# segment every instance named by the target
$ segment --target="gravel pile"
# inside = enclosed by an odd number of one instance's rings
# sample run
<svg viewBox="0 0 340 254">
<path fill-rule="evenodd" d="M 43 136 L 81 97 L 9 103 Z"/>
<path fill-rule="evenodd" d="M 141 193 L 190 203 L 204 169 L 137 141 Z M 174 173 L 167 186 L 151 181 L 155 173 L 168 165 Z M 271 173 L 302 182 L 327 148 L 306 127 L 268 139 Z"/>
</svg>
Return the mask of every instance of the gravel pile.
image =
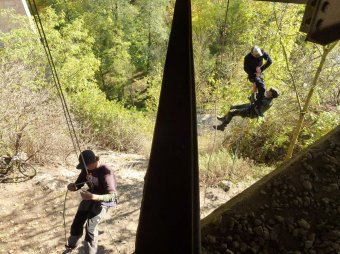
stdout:
<svg viewBox="0 0 340 254">
<path fill-rule="evenodd" d="M 331 253 L 340 254 L 340 127 L 338 129 L 300 155 L 292 162 L 279 168 L 267 177 L 227 203 L 202 221 L 202 254 L 247 253 L 285 253 L 298 254 L 302 253 L 317 254 Z"/>
</svg>

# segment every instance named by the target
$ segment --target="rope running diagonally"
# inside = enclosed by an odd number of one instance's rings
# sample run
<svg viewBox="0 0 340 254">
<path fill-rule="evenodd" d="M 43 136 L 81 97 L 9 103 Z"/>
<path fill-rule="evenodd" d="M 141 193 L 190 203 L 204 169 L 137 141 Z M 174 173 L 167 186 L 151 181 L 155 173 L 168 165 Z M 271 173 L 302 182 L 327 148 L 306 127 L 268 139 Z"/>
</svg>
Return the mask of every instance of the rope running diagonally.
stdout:
<svg viewBox="0 0 340 254">
<path fill-rule="evenodd" d="M 84 166 L 86 165 L 82 154 L 81 155 L 81 150 L 78 138 L 75 129 L 65 97 L 61 86 L 60 81 L 51 52 L 46 36 L 40 17 L 38 9 L 35 0 L 28 0 L 32 15 L 34 18 L 35 23 L 39 33 L 40 39 L 42 44 L 49 64 L 52 74 L 53 80 L 57 90 L 62 106 L 64 114 L 69 131 L 76 154 L 78 149 L 80 156 Z M 86 172 L 88 173 L 88 169 L 85 167 Z"/>
<path fill-rule="evenodd" d="M 88 170 L 82 153 L 81 152 L 80 144 L 76 133 L 75 129 L 65 97 L 61 86 L 59 78 L 51 52 L 46 36 L 40 17 L 38 9 L 35 0 L 28 0 L 31 12 L 34 18 L 35 23 L 39 33 L 41 43 L 42 43 L 49 65 L 51 70 L 54 83 L 58 93 L 59 98 L 61 102 L 64 114 L 70 135 L 74 149 L 74 150 L 77 155 L 77 149 L 80 154 L 80 157 L 84 166 L 86 172 L 88 175 Z M 67 200 L 68 189 L 65 195 L 63 215 L 65 236 L 65 242 L 67 245 L 66 219 L 65 221 L 66 198 Z M 92 187 L 91 181 L 89 182 L 90 189 Z"/>
</svg>

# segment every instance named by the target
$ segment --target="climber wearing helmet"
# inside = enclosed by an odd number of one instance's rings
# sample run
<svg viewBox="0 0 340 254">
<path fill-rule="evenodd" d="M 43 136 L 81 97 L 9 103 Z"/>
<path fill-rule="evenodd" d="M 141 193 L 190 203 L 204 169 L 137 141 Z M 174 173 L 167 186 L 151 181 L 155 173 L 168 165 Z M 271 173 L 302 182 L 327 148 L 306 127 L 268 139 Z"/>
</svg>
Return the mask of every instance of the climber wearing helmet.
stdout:
<svg viewBox="0 0 340 254">
<path fill-rule="evenodd" d="M 256 105 L 255 109 L 257 113 L 261 114 L 258 108 L 261 104 L 264 97 L 265 90 L 265 86 L 262 74 L 263 71 L 269 67 L 272 63 L 270 56 L 262 49 L 261 49 L 256 45 L 252 47 L 251 52 L 246 55 L 244 59 L 244 69 L 248 76 L 249 81 L 253 83 L 253 95 L 258 91 L 257 97 L 255 100 L 255 105 Z M 263 65 L 263 59 L 266 61 Z"/>
</svg>

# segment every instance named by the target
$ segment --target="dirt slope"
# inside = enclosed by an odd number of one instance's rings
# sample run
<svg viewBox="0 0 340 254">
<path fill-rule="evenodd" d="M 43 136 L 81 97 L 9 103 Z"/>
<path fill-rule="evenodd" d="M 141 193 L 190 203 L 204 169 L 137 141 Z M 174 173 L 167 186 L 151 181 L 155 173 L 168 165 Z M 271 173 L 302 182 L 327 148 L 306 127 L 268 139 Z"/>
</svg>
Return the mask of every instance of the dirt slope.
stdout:
<svg viewBox="0 0 340 254">
<path fill-rule="evenodd" d="M 0 183 L 1 202 L 0 209 L 1 214 L 0 225 L 0 253 L 30 254 L 37 253 L 62 253 L 65 243 L 63 219 L 63 207 L 67 183 L 74 181 L 79 171 L 74 168 L 76 164 L 76 157 L 59 165 L 47 165 L 43 167 L 35 166 L 37 170 L 37 176 L 30 181 L 19 183 Z M 99 254 L 107 253 L 118 254 L 131 254 L 134 249 L 135 233 L 137 229 L 144 177 L 148 162 L 146 158 L 133 154 L 122 154 L 110 151 L 99 151 L 101 162 L 110 165 L 117 177 L 120 204 L 116 207 L 111 209 L 100 227 Z M 208 188 L 205 199 L 203 195 L 204 191 L 201 191 L 201 215 L 205 216 L 252 184 L 253 182 L 235 184 L 228 193 L 218 188 Z M 68 193 L 66 207 L 66 224 L 67 234 L 80 199 L 79 193 Z M 83 247 L 81 246 L 73 253 L 83 253 Z"/>
<path fill-rule="evenodd" d="M 304 151 L 293 160 L 285 164 L 216 210 L 202 221 L 202 253 L 211 253 L 215 254 L 224 253 L 291 253 L 297 254 L 301 253 L 320 254 L 326 253 L 339 254 L 340 250 L 340 126 L 338 128 Z"/>
</svg>

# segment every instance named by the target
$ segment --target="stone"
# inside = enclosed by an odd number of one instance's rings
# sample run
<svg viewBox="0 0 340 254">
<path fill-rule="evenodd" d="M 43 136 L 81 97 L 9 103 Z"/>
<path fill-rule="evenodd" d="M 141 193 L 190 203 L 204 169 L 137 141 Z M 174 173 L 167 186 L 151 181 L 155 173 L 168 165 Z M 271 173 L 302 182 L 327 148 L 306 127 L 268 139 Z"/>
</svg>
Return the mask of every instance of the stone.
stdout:
<svg viewBox="0 0 340 254">
<path fill-rule="evenodd" d="M 258 219 L 255 219 L 254 221 L 254 225 L 257 226 L 262 225 L 262 221 Z"/>
<path fill-rule="evenodd" d="M 233 239 L 231 236 L 227 236 L 226 238 L 226 242 L 229 243 L 230 243 L 234 240 Z"/>
<path fill-rule="evenodd" d="M 292 232 L 292 234 L 295 238 L 296 237 L 300 234 L 300 229 L 295 228 Z"/>
<path fill-rule="evenodd" d="M 298 221 L 298 224 L 301 228 L 308 229 L 310 228 L 310 225 L 306 220 L 302 219 Z"/>
<path fill-rule="evenodd" d="M 245 243 L 241 243 L 240 245 L 240 249 L 239 247 L 241 253 L 246 253 L 248 249 L 248 247 Z"/>
<path fill-rule="evenodd" d="M 206 237 L 206 241 L 209 243 L 217 243 L 216 238 L 215 236 L 211 235 L 207 235 Z"/>
<path fill-rule="evenodd" d="M 241 244 L 237 241 L 233 241 L 232 243 L 232 247 L 236 249 L 238 249 L 240 245 Z"/>
<path fill-rule="evenodd" d="M 270 235 L 269 230 L 265 227 L 263 227 L 263 236 L 265 240 L 269 240 L 270 239 Z"/>
<path fill-rule="evenodd" d="M 340 239 L 340 232 L 337 230 L 332 230 L 329 235 L 329 239 L 334 240 Z"/>
<path fill-rule="evenodd" d="M 339 188 L 339 185 L 337 183 L 333 183 L 329 185 L 329 187 L 331 191 L 336 190 L 340 189 Z"/>
<path fill-rule="evenodd" d="M 308 235 L 308 240 L 312 241 L 313 243 L 315 240 L 316 234 L 314 233 L 312 233 Z"/>
<path fill-rule="evenodd" d="M 328 205 L 330 203 L 330 199 L 326 197 L 324 197 L 323 199 L 322 197 L 322 202 L 326 205 Z"/>
<path fill-rule="evenodd" d="M 282 216 L 276 215 L 275 218 L 277 221 L 281 223 L 284 222 L 284 218 Z"/>
<path fill-rule="evenodd" d="M 263 235 L 263 230 L 262 226 L 259 226 L 255 227 L 253 231 L 258 235 L 261 236 Z"/>
<path fill-rule="evenodd" d="M 339 253 L 340 251 L 340 245 L 338 243 L 334 242 L 333 243 L 332 241 L 331 246 L 335 251 Z"/>
<path fill-rule="evenodd" d="M 229 230 L 232 231 L 233 231 L 235 223 L 236 222 L 235 219 L 231 218 L 229 219 L 228 220 L 226 224 Z"/>
<path fill-rule="evenodd" d="M 302 186 L 305 187 L 303 188 L 309 191 L 312 190 L 313 187 L 311 182 L 309 180 L 305 180 L 302 182 Z"/>
<path fill-rule="evenodd" d="M 228 249 L 228 245 L 226 243 L 222 243 L 224 244 L 221 244 L 221 247 L 226 250 Z"/>
<path fill-rule="evenodd" d="M 220 227 L 219 230 L 219 231 L 221 234 L 225 234 L 227 231 L 228 230 L 224 227 Z"/>
<path fill-rule="evenodd" d="M 306 242 L 305 240 L 304 247 L 307 249 L 309 249 L 313 247 L 313 241 L 307 240 Z"/>
<path fill-rule="evenodd" d="M 271 218 L 268 220 L 268 224 L 271 225 L 275 225 L 276 224 L 274 220 Z M 340 207 L 339 206 L 339 208 L 340 208 Z"/>
<path fill-rule="evenodd" d="M 278 235 L 276 231 L 270 231 L 270 239 L 275 242 L 278 241 Z"/>
</svg>

